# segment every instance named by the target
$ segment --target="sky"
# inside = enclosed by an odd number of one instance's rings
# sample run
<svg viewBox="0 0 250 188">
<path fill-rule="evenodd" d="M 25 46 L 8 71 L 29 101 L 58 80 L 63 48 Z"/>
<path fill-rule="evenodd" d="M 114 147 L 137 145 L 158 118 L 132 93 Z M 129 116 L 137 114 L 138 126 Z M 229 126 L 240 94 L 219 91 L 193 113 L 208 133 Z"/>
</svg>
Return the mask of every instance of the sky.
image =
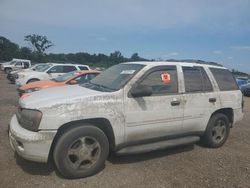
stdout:
<svg viewBox="0 0 250 188">
<path fill-rule="evenodd" d="M 170 59 L 198 59 L 208 61 L 218 62 L 229 68 L 238 70 L 250 73 L 250 0 L 140 0 L 41 0 L 0 0 L 0 34 L 21 46 L 26 46 L 30 47 L 28 43 L 24 41 L 24 36 L 30 34 L 35 34 L 46 35 L 55 45 L 48 52 L 58 53 L 81 52 L 109 54 L 117 50 L 121 52 L 125 57 L 129 57 L 136 52 L 142 57 L 150 59 L 157 59 L 161 60 Z"/>
</svg>

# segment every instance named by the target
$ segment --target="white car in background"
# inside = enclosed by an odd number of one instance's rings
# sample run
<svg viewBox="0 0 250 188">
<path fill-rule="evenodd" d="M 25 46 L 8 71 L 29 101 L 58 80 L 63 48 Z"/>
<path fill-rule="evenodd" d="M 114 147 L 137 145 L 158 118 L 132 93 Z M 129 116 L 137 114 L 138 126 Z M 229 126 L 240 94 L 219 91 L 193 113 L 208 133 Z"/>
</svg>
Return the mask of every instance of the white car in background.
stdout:
<svg viewBox="0 0 250 188">
<path fill-rule="evenodd" d="M 55 78 L 69 72 L 79 70 L 90 70 L 89 66 L 85 65 L 77 64 L 61 64 L 51 63 L 47 63 L 46 66 L 42 67 L 42 68 L 35 71 L 22 72 L 18 73 L 18 75 L 15 84 L 16 82 L 16 85 L 20 86 L 31 82 L 43 80 L 47 80 Z"/>
<path fill-rule="evenodd" d="M 48 65 L 45 63 L 38 63 L 40 64 L 36 64 L 30 67 L 31 68 L 17 70 L 13 71 L 12 70 L 9 74 L 8 72 L 7 78 L 11 83 L 15 83 L 15 81 L 18 77 L 18 73 L 22 72 L 37 71 L 41 69 L 46 66 Z"/>
<path fill-rule="evenodd" d="M 26 69 L 30 67 L 31 67 L 31 62 L 30 60 L 22 59 L 17 59 L 13 58 L 12 61 L 1 64 L 1 70 L 5 72 L 7 74 L 14 70 Z"/>
</svg>

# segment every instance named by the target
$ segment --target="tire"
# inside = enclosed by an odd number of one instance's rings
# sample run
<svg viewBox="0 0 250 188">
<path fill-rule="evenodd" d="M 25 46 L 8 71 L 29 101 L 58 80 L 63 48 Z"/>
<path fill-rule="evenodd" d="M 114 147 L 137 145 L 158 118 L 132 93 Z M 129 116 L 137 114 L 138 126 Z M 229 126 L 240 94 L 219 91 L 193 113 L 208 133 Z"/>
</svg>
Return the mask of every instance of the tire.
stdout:
<svg viewBox="0 0 250 188">
<path fill-rule="evenodd" d="M 26 84 L 33 82 L 40 81 L 39 79 L 32 79 L 28 80 Z"/>
<path fill-rule="evenodd" d="M 214 148 L 218 148 L 222 146 L 226 141 L 229 135 L 230 130 L 229 121 L 228 117 L 225 115 L 220 113 L 216 113 L 218 114 L 213 115 L 210 119 L 205 132 L 203 136 L 202 137 L 202 141 L 207 147 Z"/>
<path fill-rule="evenodd" d="M 73 128 L 68 130 L 60 136 L 56 144 L 53 152 L 53 156 L 55 164 L 58 170 L 64 177 L 69 178 L 81 178 L 90 176 L 95 174 L 103 169 L 104 165 L 109 153 L 109 142 L 107 137 L 103 131 L 96 127 L 89 125 L 84 125 L 86 126 L 81 126 Z"/>
<path fill-rule="evenodd" d="M 250 89 L 246 89 L 244 94 L 246 95 L 244 96 L 250 97 Z"/>
<path fill-rule="evenodd" d="M 9 74 L 12 70 L 11 68 L 5 68 L 4 70 L 5 74 Z"/>
</svg>

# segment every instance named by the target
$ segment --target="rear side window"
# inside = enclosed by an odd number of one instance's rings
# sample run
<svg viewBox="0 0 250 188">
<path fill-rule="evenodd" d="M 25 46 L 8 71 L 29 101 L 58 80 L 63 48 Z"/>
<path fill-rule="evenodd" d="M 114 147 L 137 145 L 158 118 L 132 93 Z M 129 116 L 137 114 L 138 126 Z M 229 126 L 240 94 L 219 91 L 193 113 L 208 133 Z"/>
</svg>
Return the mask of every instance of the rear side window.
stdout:
<svg viewBox="0 0 250 188">
<path fill-rule="evenodd" d="M 178 84 L 177 71 L 175 66 L 165 66 L 163 67 L 162 67 L 157 70 L 153 71 L 147 75 L 144 79 L 140 84 L 143 85 L 147 86 L 152 88 L 153 95 L 159 95 L 174 94 L 178 93 Z M 170 75 L 170 82 L 167 84 L 164 83 L 162 79 L 162 74 L 163 74 L 166 73 Z"/>
<path fill-rule="evenodd" d="M 185 84 L 185 88 L 186 92 L 206 92 L 213 91 L 213 89 L 210 81 L 205 71 L 202 67 L 184 67 L 186 66 L 182 67 L 184 76 Z"/>
<path fill-rule="evenodd" d="M 238 87 L 234 78 L 232 74 L 229 70 L 225 69 L 211 68 L 210 69 L 218 85 L 220 90 L 223 91 L 239 90 L 238 89 Z"/>
<path fill-rule="evenodd" d="M 63 66 L 63 73 L 66 73 L 71 72 L 77 70 L 75 66 Z"/>
<path fill-rule="evenodd" d="M 89 70 L 88 67 L 84 66 L 79 66 L 77 67 L 81 70 Z"/>
</svg>

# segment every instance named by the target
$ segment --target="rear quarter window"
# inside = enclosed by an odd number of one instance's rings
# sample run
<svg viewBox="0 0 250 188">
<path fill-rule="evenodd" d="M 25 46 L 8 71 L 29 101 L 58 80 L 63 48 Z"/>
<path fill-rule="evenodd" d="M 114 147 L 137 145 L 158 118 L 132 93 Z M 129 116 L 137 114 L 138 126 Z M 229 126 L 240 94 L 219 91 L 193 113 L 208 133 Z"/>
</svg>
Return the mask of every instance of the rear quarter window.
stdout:
<svg viewBox="0 0 250 188">
<path fill-rule="evenodd" d="M 218 85 L 220 90 L 223 91 L 229 91 L 236 90 L 240 89 L 238 87 L 235 79 L 230 71 L 226 69 L 210 68 L 210 70 L 212 73 Z"/>
</svg>

